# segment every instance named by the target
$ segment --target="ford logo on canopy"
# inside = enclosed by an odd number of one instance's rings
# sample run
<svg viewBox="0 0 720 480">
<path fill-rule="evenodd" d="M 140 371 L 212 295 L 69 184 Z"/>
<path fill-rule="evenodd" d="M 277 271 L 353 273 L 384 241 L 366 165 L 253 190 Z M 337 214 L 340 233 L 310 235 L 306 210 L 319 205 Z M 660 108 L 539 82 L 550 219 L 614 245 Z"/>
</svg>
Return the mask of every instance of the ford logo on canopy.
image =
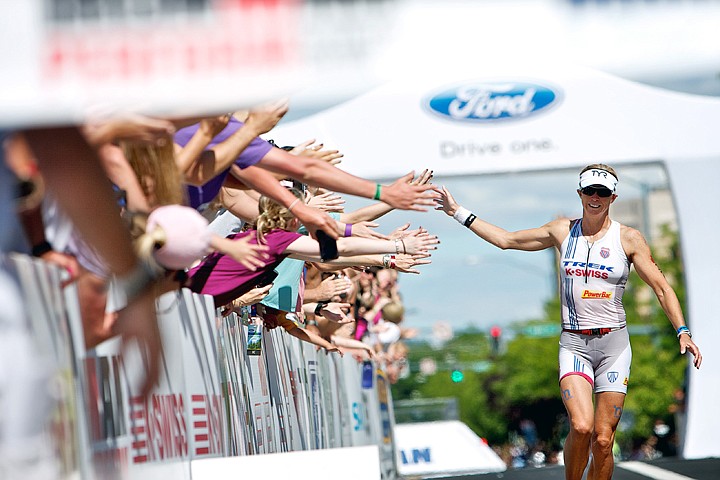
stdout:
<svg viewBox="0 0 720 480">
<path fill-rule="evenodd" d="M 464 83 L 444 90 L 431 97 L 426 103 L 434 113 L 450 119 L 469 122 L 490 122 L 526 118 L 547 109 L 560 100 L 559 92 L 548 87 L 536 83 L 516 82 L 485 82 L 480 81 Z"/>
</svg>

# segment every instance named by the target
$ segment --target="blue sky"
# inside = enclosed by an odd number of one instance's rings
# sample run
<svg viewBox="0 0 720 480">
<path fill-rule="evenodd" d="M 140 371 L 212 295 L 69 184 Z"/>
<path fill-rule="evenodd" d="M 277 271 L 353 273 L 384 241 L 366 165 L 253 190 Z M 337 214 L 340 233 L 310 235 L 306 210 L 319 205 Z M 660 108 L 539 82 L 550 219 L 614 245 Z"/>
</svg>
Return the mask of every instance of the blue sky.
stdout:
<svg viewBox="0 0 720 480">
<path fill-rule="evenodd" d="M 432 333 L 432 325 L 439 321 L 448 322 L 456 331 L 471 326 L 486 330 L 495 324 L 505 327 L 515 322 L 538 318 L 542 315 L 544 303 L 554 294 L 554 250 L 534 252 L 503 251 L 486 243 L 443 213 L 434 210 L 423 213 L 395 211 L 380 219 L 380 231 L 387 233 L 400 224 L 410 221 L 413 227 L 422 226 L 440 237 L 441 245 L 433 255 L 433 264 L 421 268 L 421 275 L 400 275 L 400 288 L 407 311 L 405 325 L 419 329 L 424 337 Z M 509 230 L 517 230 L 539 226 L 558 216 L 578 217 L 581 213 L 580 202 L 576 193 L 578 172 L 574 169 L 540 172 L 464 177 L 435 177 L 434 183 L 448 188 L 458 202 L 483 219 Z M 621 180 L 618 201 L 640 197 L 641 191 L 628 180 L 640 179 L 655 186 L 667 185 L 663 169 L 656 166 L 628 166 L 617 169 Z M 346 196 L 347 211 L 368 204 L 366 200 Z"/>
</svg>

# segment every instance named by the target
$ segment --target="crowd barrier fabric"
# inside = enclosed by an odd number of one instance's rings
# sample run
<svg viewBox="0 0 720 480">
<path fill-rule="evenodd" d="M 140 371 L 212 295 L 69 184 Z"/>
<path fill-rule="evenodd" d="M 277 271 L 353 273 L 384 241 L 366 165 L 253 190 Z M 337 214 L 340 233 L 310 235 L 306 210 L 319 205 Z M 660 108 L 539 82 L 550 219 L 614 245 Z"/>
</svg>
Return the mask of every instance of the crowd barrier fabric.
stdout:
<svg viewBox="0 0 720 480">
<path fill-rule="evenodd" d="M 389 386 L 384 372 L 372 365 L 372 384 L 363 383 L 363 365 L 349 355 L 328 354 L 279 330 L 263 330 L 260 351 L 257 355 L 248 354 L 248 326 L 235 313 L 223 318 L 214 308 L 211 297 L 196 295 L 185 289 L 163 295 L 157 301 L 158 319 L 164 346 L 159 384 L 146 399 L 139 395 L 143 357 L 135 344 L 123 345 L 117 337 L 86 351 L 75 287 L 60 288 L 60 271 L 38 260 L 15 254 L 9 261 L 16 272 L 25 296 L 31 331 L 46 362 L 54 367 L 53 390 L 56 403 L 47 427 L 48 441 L 57 453 L 63 474 L 72 478 L 145 479 L 167 478 L 192 479 L 192 461 L 361 446 L 377 447 L 382 478 L 396 478 L 392 406 Z"/>
</svg>

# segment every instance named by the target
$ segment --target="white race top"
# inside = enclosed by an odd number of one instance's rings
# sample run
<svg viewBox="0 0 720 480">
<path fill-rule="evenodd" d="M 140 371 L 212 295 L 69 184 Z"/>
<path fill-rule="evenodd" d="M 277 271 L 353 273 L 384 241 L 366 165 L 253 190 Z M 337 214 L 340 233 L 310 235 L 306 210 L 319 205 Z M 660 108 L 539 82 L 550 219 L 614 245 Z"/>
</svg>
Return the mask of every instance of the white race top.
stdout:
<svg viewBox="0 0 720 480">
<path fill-rule="evenodd" d="M 622 302 L 622 298 L 630 269 L 630 265 L 621 243 L 620 234 L 620 224 L 614 220 L 604 236 L 594 242 L 588 242 L 582 233 L 581 219 L 574 221 L 569 234 L 563 242 L 560 251 L 560 277 L 561 281 L 562 327 L 566 329 L 586 329 L 625 326 L 626 316 Z"/>
</svg>

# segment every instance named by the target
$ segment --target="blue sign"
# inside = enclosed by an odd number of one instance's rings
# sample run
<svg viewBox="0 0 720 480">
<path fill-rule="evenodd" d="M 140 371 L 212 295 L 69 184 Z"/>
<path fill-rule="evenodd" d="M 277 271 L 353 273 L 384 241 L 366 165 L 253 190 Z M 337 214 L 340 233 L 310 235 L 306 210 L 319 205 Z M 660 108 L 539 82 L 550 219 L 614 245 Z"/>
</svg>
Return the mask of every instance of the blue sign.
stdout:
<svg viewBox="0 0 720 480">
<path fill-rule="evenodd" d="M 435 94 L 427 102 L 427 106 L 434 113 L 448 119 L 466 122 L 485 123 L 525 118 L 548 109 L 555 104 L 559 103 L 560 97 L 559 90 L 535 83 L 506 81 L 478 82 L 468 82 L 453 86 Z"/>
<path fill-rule="evenodd" d="M 402 464 L 409 464 L 432 463 L 431 456 L 431 451 L 429 447 L 420 449 L 414 448 L 409 452 L 402 450 L 400 451 Z"/>
</svg>

